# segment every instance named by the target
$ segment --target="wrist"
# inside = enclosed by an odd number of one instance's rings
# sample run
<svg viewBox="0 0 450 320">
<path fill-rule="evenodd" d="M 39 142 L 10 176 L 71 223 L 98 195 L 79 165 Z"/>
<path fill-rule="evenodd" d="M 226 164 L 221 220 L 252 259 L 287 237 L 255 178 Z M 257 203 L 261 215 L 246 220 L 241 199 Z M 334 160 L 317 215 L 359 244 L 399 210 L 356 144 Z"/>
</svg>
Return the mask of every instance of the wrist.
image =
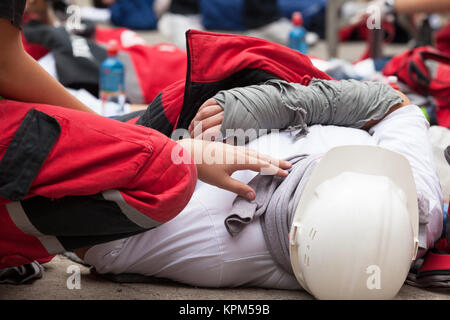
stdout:
<svg viewBox="0 0 450 320">
<path fill-rule="evenodd" d="M 188 139 L 181 139 L 176 141 L 177 144 L 182 147 L 183 150 L 182 157 L 184 160 L 194 164 L 197 165 L 199 156 L 201 157 L 202 156 L 201 151 L 201 146 L 196 147 L 196 143 L 194 139 L 186 138 Z"/>
</svg>

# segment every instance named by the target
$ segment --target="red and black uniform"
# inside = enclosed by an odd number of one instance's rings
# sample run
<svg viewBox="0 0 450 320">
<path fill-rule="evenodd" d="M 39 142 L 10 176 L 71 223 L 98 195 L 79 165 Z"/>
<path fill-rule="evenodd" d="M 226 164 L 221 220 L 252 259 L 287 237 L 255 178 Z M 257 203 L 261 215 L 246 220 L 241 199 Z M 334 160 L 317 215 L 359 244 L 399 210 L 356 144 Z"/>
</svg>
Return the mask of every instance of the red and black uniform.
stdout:
<svg viewBox="0 0 450 320">
<path fill-rule="evenodd" d="M 221 90 L 257 84 L 273 79 L 280 79 L 301 84 L 308 85 L 312 78 L 326 79 L 331 80 L 330 76 L 314 67 L 308 57 L 284 46 L 261 39 L 245 36 L 189 30 L 186 35 L 187 39 L 187 73 L 186 80 L 179 81 L 165 88 L 153 101 L 144 114 L 129 121 L 143 125 L 147 125 L 169 136 L 175 128 L 187 128 L 202 104 Z"/>
<path fill-rule="evenodd" d="M 192 164 L 174 164 L 171 157 L 176 143 L 155 130 L 125 123 L 78 111 L 46 105 L 0 100 L 0 125 L 2 129 L 0 137 L 0 268 L 25 264 L 38 259 L 44 259 L 54 254 L 126 237 L 153 228 L 177 215 L 189 201 L 196 183 L 196 167 Z"/>
</svg>

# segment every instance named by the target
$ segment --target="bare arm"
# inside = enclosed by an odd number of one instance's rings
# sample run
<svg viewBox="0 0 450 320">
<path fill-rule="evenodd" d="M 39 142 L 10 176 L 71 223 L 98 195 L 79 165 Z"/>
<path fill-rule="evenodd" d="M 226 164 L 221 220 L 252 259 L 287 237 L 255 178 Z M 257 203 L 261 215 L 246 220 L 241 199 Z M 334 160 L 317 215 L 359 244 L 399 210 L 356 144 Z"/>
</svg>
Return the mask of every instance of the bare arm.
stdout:
<svg viewBox="0 0 450 320">
<path fill-rule="evenodd" d="M 0 95 L 12 99 L 20 101 L 40 103 L 60 106 L 77 110 L 96 113 L 74 97 L 57 81 L 53 78 L 31 57 L 26 53 L 23 47 L 20 35 L 20 31 L 15 27 L 6 19 L 0 19 L 0 28 L 2 36 L 2 41 L 0 41 Z"/>
<path fill-rule="evenodd" d="M 395 0 L 395 8 L 396 12 L 405 14 L 420 13 L 430 13 L 450 11 L 450 0 Z"/>
</svg>

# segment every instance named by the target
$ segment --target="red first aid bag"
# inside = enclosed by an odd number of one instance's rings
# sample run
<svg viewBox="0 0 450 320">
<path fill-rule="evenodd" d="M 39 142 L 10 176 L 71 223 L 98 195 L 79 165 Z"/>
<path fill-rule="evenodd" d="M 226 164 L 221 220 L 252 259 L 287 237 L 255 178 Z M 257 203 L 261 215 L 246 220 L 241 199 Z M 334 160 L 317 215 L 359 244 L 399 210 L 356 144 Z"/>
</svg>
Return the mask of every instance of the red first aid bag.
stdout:
<svg viewBox="0 0 450 320">
<path fill-rule="evenodd" d="M 435 33 L 435 45 L 438 50 L 447 54 L 450 54 L 450 23 L 444 27 L 439 30 Z"/>
<path fill-rule="evenodd" d="M 413 90 L 419 94 L 432 97 L 437 107 L 436 113 L 439 125 L 443 126 L 450 127 L 450 56 L 430 46 L 425 46 L 409 50 L 396 56 L 390 61 L 386 65 L 383 70 L 383 74 L 387 76 L 394 75 L 402 82 L 406 84 Z"/>
</svg>

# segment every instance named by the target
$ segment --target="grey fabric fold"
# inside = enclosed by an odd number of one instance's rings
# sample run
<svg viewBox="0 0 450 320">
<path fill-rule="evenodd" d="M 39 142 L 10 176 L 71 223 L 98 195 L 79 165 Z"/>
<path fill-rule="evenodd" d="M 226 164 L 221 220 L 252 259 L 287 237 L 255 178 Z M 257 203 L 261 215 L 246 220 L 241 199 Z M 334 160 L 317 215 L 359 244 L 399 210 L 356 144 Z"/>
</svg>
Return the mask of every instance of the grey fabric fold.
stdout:
<svg viewBox="0 0 450 320">
<path fill-rule="evenodd" d="M 250 202 L 246 199 L 239 196 L 234 201 L 229 215 L 224 221 L 226 228 L 231 236 L 236 236 L 250 223 L 257 217 L 262 216 L 260 221 L 264 235 L 265 240 L 269 250 L 275 261 L 288 273 L 293 274 L 289 256 L 289 238 L 288 236 L 294 215 L 302 193 L 308 179 L 321 155 L 298 155 L 285 160 L 291 161 L 293 165 L 288 176 L 284 178 L 274 176 L 262 175 L 258 175 L 250 181 L 249 185 L 256 191 L 256 199 Z"/>
<path fill-rule="evenodd" d="M 308 86 L 295 83 L 291 83 L 281 80 L 270 80 L 261 85 L 257 85 L 221 91 L 216 94 L 214 98 L 224 110 L 224 118 L 221 128 L 221 132 L 224 137 L 229 136 L 226 129 L 304 129 L 299 132 L 300 136 L 307 133 L 307 125 L 319 124 L 326 125 L 336 125 L 357 128 L 362 128 L 367 121 L 381 119 L 393 105 L 400 103 L 402 99 L 395 90 L 388 85 L 380 82 L 348 80 L 331 80 L 313 79 Z"/>
<path fill-rule="evenodd" d="M 304 117 L 301 112 L 296 112 L 288 108 L 283 107 L 283 102 L 282 97 L 277 87 L 265 84 L 232 89 L 218 92 L 214 98 L 224 110 L 224 117 L 221 128 L 222 134 L 225 138 L 227 135 L 226 129 L 241 129 L 245 130 L 252 129 L 281 129 L 288 128 L 293 123 L 304 123 Z"/>
</svg>

